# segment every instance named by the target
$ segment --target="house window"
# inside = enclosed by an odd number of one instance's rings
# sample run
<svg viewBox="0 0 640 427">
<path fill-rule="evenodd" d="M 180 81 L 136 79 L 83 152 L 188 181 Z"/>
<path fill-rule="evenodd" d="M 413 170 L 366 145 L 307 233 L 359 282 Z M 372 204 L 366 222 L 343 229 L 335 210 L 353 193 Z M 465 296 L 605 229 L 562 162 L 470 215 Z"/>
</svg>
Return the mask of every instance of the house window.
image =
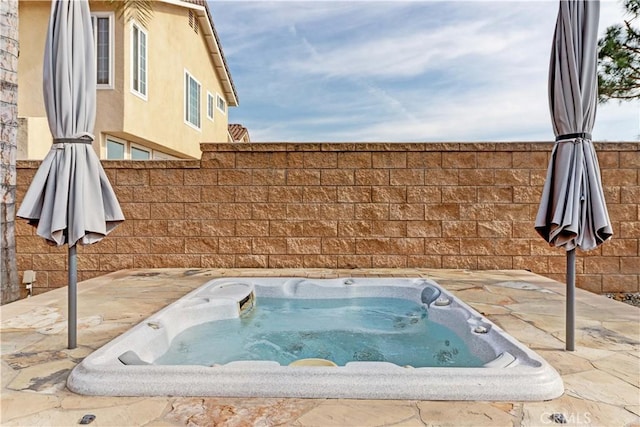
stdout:
<svg viewBox="0 0 640 427">
<path fill-rule="evenodd" d="M 156 160 L 168 160 L 177 159 L 179 158 L 166 153 L 154 150 L 153 151 L 153 159 Z"/>
<path fill-rule="evenodd" d="M 147 35 L 145 31 L 140 28 L 137 24 L 133 23 L 132 28 L 132 91 L 136 94 L 146 99 L 147 93 Z"/>
<path fill-rule="evenodd" d="M 153 150 L 144 146 L 130 142 L 111 136 L 106 136 L 106 159 L 111 160 L 149 160 L 156 157 Z"/>
<path fill-rule="evenodd" d="M 200 130 L 200 95 L 201 87 L 200 83 L 196 80 L 185 70 L 185 121 Z"/>
<path fill-rule="evenodd" d="M 217 95 L 217 108 L 224 114 L 226 114 L 226 102 L 218 93 Z"/>
<path fill-rule="evenodd" d="M 211 93 L 207 93 L 207 117 L 212 120 L 214 120 L 214 98 L 212 94 Z"/>
<path fill-rule="evenodd" d="M 123 160 L 125 157 L 125 143 L 118 142 L 111 139 L 107 139 L 106 144 L 107 153 L 106 158 L 110 160 Z"/>
<path fill-rule="evenodd" d="M 131 160 L 147 160 L 151 159 L 151 152 L 148 150 L 142 147 L 131 144 L 131 151 L 130 149 Z"/>
<path fill-rule="evenodd" d="M 96 74 L 97 88 L 112 88 L 113 70 L 113 14 L 109 13 L 94 13 L 91 17 L 94 39 L 94 47 L 96 58 Z"/>
</svg>

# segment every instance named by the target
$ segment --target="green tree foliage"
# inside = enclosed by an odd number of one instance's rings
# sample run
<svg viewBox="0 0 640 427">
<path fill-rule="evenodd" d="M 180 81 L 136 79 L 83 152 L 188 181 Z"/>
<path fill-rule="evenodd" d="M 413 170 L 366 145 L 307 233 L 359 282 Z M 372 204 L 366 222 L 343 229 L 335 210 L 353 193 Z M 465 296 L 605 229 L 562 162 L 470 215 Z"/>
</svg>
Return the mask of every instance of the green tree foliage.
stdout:
<svg viewBox="0 0 640 427">
<path fill-rule="evenodd" d="M 635 99 L 640 99 L 640 30 L 637 26 L 640 13 L 640 0 L 622 0 L 628 18 L 624 20 L 622 24 L 614 25 L 607 28 L 605 36 L 598 41 L 599 52 L 598 57 L 599 62 L 598 68 L 599 102 L 606 102 L 612 99 L 623 101 L 629 101 Z"/>
</svg>

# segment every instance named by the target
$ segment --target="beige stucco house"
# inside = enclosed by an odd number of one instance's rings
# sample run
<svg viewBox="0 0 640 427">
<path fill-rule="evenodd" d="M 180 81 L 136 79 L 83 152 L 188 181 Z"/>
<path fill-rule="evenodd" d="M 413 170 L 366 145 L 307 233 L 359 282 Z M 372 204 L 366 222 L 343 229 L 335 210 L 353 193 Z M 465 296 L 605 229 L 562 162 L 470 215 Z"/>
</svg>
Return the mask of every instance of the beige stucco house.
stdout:
<svg viewBox="0 0 640 427">
<path fill-rule="evenodd" d="M 109 3 L 100 0 L 90 2 L 94 27 L 98 86 L 94 148 L 102 159 L 143 159 L 200 158 L 200 142 L 229 142 L 232 138 L 228 129 L 228 108 L 238 106 L 237 94 L 205 0 L 158 0 L 153 2 L 153 13 L 146 25 L 120 17 Z M 51 5 L 50 1 L 19 0 L 19 29 L 20 51 L 18 66 L 18 114 L 20 122 L 18 157 L 22 159 L 42 159 L 49 150 L 52 139 L 48 128 L 42 93 L 42 68 L 45 39 Z"/>
</svg>

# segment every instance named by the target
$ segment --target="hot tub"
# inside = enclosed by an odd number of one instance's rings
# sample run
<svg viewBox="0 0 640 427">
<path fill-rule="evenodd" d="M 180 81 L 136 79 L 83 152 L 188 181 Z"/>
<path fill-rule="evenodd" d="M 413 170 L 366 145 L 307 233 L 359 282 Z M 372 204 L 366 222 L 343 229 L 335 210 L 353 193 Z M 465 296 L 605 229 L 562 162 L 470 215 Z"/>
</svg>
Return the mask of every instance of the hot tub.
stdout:
<svg viewBox="0 0 640 427">
<path fill-rule="evenodd" d="M 564 391 L 561 377 L 545 360 L 433 281 L 421 278 L 350 278 L 328 279 L 284 278 L 224 278 L 210 281 L 147 319 L 85 358 L 70 374 L 67 383 L 72 392 L 90 395 L 130 396 L 170 395 L 181 396 L 219 396 L 450 400 L 547 400 L 560 396 Z M 354 351 L 354 357 L 336 362 L 324 354 L 308 354 L 297 360 L 289 360 L 297 354 L 289 352 L 287 361 L 269 358 L 254 360 L 227 360 L 223 340 L 211 348 L 211 359 L 205 353 L 203 361 L 166 364 L 167 356 L 183 338 L 184 332 L 210 325 L 249 322 L 261 301 L 333 301 L 356 306 L 365 301 L 385 301 L 384 297 L 410 304 L 420 308 L 431 323 L 426 329 L 441 328 L 452 333 L 451 341 L 462 342 L 474 363 L 466 366 L 453 357 L 441 366 L 428 366 L 431 355 L 425 361 L 412 357 L 409 365 L 375 351 Z M 419 327 L 420 316 L 413 313 L 398 313 L 395 329 Z M 306 322 L 296 350 L 303 345 L 313 322 Z M 424 340 L 425 348 L 429 347 L 429 333 L 415 334 L 413 340 Z M 291 327 L 305 324 L 303 320 L 290 319 Z M 361 325 L 341 325 L 341 329 L 361 329 Z M 366 311 L 355 316 L 366 323 L 368 315 Z M 259 322 L 268 323 L 268 318 L 261 317 Z M 230 332 L 230 340 L 238 333 Z"/>
</svg>

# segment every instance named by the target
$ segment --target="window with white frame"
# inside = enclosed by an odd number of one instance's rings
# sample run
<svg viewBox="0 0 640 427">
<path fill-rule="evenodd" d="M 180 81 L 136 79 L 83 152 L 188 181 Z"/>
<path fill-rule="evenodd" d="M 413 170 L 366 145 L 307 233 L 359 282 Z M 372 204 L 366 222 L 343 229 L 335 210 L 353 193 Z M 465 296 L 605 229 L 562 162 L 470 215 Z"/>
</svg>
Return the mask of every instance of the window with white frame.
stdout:
<svg viewBox="0 0 640 427">
<path fill-rule="evenodd" d="M 150 160 L 154 158 L 174 158 L 174 157 L 167 154 L 161 157 L 164 154 L 151 149 L 142 145 L 131 142 L 115 137 L 108 135 L 106 138 L 106 159 L 111 160 Z"/>
<path fill-rule="evenodd" d="M 106 158 L 110 160 L 121 160 L 125 159 L 126 143 L 122 142 L 110 138 L 106 138 Z"/>
<path fill-rule="evenodd" d="M 92 13 L 91 17 L 94 39 L 94 47 L 96 59 L 96 80 L 98 89 L 112 88 L 113 76 L 113 13 L 97 12 L 99 13 Z"/>
<path fill-rule="evenodd" d="M 199 129 L 201 128 L 200 117 L 200 101 L 201 85 L 189 72 L 185 70 L 185 122 Z"/>
<path fill-rule="evenodd" d="M 207 116 L 210 120 L 214 120 L 214 98 L 212 94 L 208 92 L 207 95 Z"/>
<path fill-rule="evenodd" d="M 132 54 L 132 66 L 131 73 L 132 77 L 131 86 L 133 92 L 138 95 L 146 99 L 147 93 L 147 33 L 139 26 L 135 23 L 133 23 L 131 28 Z"/>
<path fill-rule="evenodd" d="M 148 149 L 143 147 L 132 144 L 131 143 L 130 150 L 130 156 L 131 160 L 150 160 L 151 158 L 151 150 Z"/>
<path fill-rule="evenodd" d="M 179 158 L 166 153 L 154 150 L 153 151 L 153 159 L 156 160 L 168 160 L 177 159 Z"/>
<path fill-rule="evenodd" d="M 216 94 L 217 96 L 216 104 L 218 109 L 224 114 L 226 114 L 226 101 L 218 94 Z"/>
</svg>

